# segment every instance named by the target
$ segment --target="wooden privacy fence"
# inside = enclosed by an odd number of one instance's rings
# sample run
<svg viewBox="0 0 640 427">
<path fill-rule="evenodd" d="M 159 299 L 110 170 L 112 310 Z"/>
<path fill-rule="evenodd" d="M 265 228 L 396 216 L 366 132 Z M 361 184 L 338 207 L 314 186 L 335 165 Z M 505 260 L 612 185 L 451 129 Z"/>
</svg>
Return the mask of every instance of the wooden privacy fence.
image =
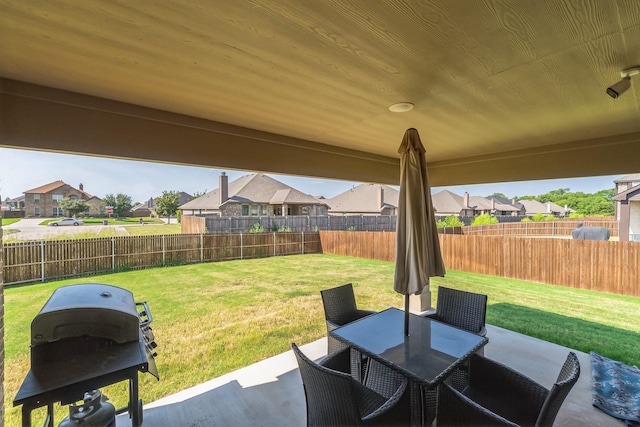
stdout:
<svg viewBox="0 0 640 427">
<path fill-rule="evenodd" d="M 377 231 L 390 230 L 395 231 L 397 216 L 379 215 L 353 215 L 333 216 L 329 215 L 319 216 L 244 216 L 224 217 L 211 214 L 196 215 L 185 215 L 181 216 L 181 233 L 221 233 L 246 231 L 252 228 L 255 224 L 259 224 L 266 231 L 276 231 L 283 229 L 295 232 L 310 232 L 322 230 L 340 230 Z"/>
<path fill-rule="evenodd" d="M 471 235 L 497 236 L 571 236 L 571 232 L 579 227 L 580 225 L 592 227 L 603 227 L 609 229 L 612 237 L 618 236 L 618 222 L 613 220 L 606 220 L 598 221 L 590 219 L 588 221 L 578 220 L 538 221 L 506 223 L 492 224 L 472 226 L 467 226 L 463 228 L 463 234 Z"/>
<path fill-rule="evenodd" d="M 322 252 L 318 233 L 286 233 L 181 234 L 169 235 L 133 236 L 72 240 L 26 242 L 3 245 L 4 257 L 4 285 L 74 277 L 144 268 L 205 262 Z"/>
<path fill-rule="evenodd" d="M 440 234 L 439 238 L 446 269 L 456 270 L 518 279 L 610 293 L 640 297 L 640 244 L 632 242 L 578 240 L 549 238 L 495 237 L 468 235 Z M 336 254 L 395 262 L 395 232 L 364 232 L 320 231 L 320 237 L 323 253 Z"/>
</svg>

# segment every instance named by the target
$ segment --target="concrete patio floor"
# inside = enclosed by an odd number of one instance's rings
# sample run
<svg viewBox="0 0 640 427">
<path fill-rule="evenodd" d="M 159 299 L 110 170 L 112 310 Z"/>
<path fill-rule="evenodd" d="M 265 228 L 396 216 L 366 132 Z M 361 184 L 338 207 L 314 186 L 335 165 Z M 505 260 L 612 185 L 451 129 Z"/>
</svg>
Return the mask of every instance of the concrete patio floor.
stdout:
<svg viewBox="0 0 640 427">
<path fill-rule="evenodd" d="M 306 425 L 305 400 L 294 354 L 290 351 L 271 358 L 151 403 L 145 404 L 143 427 L 177 427 L 250 426 L 298 427 Z M 488 344 L 485 348 L 485 356 L 510 366 L 549 388 L 555 380 L 570 349 L 493 326 L 487 325 Z M 591 406 L 591 371 L 589 354 L 573 351 L 577 354 L 581 364 L 580 378 L 566 399 L 556 419 L 554 427 L 580 427 L 584 426 L 621 427 L 625 424 Z M 326 338 L 300 347 L 311 359 L 318 359 L 326 354 Z M 131 422 L 124 413 L 117 418 L 117 427 L 129 427 Z"/>
</svg>

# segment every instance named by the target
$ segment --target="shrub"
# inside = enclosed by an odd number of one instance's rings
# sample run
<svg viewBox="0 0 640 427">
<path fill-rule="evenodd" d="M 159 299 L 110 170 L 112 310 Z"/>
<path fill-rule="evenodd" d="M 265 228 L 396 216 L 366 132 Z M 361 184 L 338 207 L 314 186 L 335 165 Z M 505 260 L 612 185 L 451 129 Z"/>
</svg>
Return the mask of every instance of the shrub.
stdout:
<svg viewBox="0 0 640 427">
<path fill-rule="evenodd" d="M 464 223 L 460 220 L 458 216 L 452 215 L 451 215 L 442 220 L 442 219 L 437 221 L 436 224 L 437 228 L 458 227 L 463 227 Z"/>
<path fill-rule="evenodd" d="M 473 226 L 491 224 L 496 224 L 499 222 L 497 218 L 493 217 L 489 214 L 485 213 L 474 218 L 473 222 L 470 224 Z"/>
<path fill-rule="evenodd" d="M 248 230 L 249 233 L 260 233 L 264 232 L 264 227 L 259 223 L 254 223 Z"/>
<path fill-rule="evenodd" d="M 542 213 L 537 213 L 531 217 L 531 220 L 535 222 L 543 221 L 545 217 Z"/>
<path fill-rule="evenodd" d="M 279 228 L 278 227 L 277 232 L 291 232 L 291 228 L 287 226 L 283 226 Z"/>
</svg>

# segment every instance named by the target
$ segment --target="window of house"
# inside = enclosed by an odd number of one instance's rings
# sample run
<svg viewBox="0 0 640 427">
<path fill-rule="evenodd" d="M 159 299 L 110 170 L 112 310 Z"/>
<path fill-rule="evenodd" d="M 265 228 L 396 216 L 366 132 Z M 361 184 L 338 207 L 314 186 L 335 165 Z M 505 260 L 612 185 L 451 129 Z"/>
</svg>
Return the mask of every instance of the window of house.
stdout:
<svg viewBox="0 0 640 427">
<path fill-rule="evenodd" d="M 53 216 L 55 217 L 59 216 L 63 216 L 63 210 L 61 208 L 55 207 L 53 209 Z"/>
<path fill-rule="evenodd" d="M 308 206 L 304 206 L 302 207 L 301 208 L 301 215 L 308 215 L 309 211 L 309 207 Z"/>
<path fill-rule="evenodd" d="M 316 208 L 317 215 L 323 216 L 321 215 L 326 215 L 327 213 L 326 207 L 322 206 L 320 206 Z"/>
<path fill-rule="evenodd" d="M 73 195 L 69 197 L 71 200 L 78 200 L 78 196 L 77 195 Z"/>
<path fill-rule="evenodd" d="M 52 197 L 52 199 L 54 203 L 58 203 L 63 199 L 63 195 L 61 194 L 53 194 Z"/>
<path fill-rule="evenodd" d="M 259 205 L 251 205 L 251 214 L 252 216 L 256 216 L 259 215 Z"/>
<path fill-rule="evenodd" d="M 267 215 L 268 213 L 268 205 L 260 205 L 260 214 L 263 215 Z"/>
<path fill-rule="evenodd" d="M 39 203 L 40 201 L 40 194 L 34 194 L 34 203 Z"/>
<path fill-rule="evenodd" d="M 248 216 L 249 214 L 249 205 L 242 205 L 242 215 L 244 216 Z"/>
<path fill-rule="evenodd" d="M 40 209 L 39 207 L 35 207 L 34 210 L 34 215 L 35 217 L 39 217 L 40 215 Z"/>
</svg>

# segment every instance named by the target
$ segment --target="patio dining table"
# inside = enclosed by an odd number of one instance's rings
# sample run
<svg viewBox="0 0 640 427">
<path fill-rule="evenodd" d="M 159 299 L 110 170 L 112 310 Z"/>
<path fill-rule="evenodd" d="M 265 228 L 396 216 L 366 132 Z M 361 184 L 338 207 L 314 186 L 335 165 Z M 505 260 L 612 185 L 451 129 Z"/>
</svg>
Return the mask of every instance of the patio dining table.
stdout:
<svg viewBox="0 0 640 427">
<path fill-rule="evenodd" d="M 330 332 L 338 340 L 404 375 L 409 381 L 411 408 L 411 423 L 416 426 L 429 425 L 435 418 L 435 405 L 425 405 L 421 388 L 428 390 L 436 390 L 438 385 L 475 352 L 487 344 L 488 339 L 429 318 L 411 314 L 409 335 L 404 335 L 404 312 L 396 308 L 390 308 L 338 328 Z"/>
</svg>

